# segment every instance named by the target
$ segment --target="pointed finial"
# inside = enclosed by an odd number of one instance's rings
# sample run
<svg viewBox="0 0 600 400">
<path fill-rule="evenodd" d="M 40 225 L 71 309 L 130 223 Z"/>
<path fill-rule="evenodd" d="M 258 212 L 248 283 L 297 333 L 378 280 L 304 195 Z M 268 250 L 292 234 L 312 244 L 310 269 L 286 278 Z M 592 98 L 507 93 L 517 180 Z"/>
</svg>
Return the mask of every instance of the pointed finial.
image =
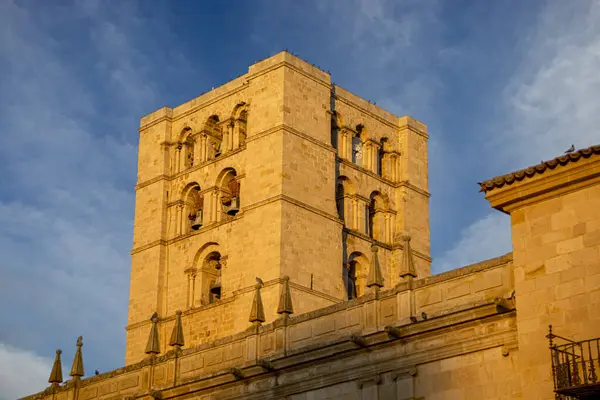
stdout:
<svg viewBox="0 0 600 400">
<path fill-rule="evenodd" d="M 372 287 L 376 287 L 375 291 L 384 286 L 384 279 L 382 274 L 380 265 L 378 257 L 378 248 L 374 244 L 371 248 L 372 254 L 370 267 L 367 282 L 367 287 L 371 288 Z"/>
<path fill-rule="evenodd" d="M 56 355 L 48 382 L 53 386 L 58 386 L 63 381 L 61 360 L 60 356 L 62 352 L 59 348 L 57 351 L 56 349 Z"/>
<path fill-rule="evenodd" d="M 402 278 L 411 277 L 416 278 L 417 276 L 413 258 L 412 256 L 412 252 L 410 244 L 411 236 L 406 232 L 403 237 L 404 243 L 404 248 L 403 252 L 401 265 L 400 270 L 400 277 Z"/>
<path fill-rule="evenodd" d="M 257 283 L 255 286 L 255 294 L 252 305 L 249 321 L 258 326 L 259 325 L 266 320 L 260 290 L 263 285 L 262 279 L 256 277 Z"/>
<path fill-rule="evenodd" d="M 281 279 L 283 279 L 284 283 L 280 294 L 279 303 L 277 311 L 278 314 L 283 314 L 284 318 L 292 314 L 293 314 L 293 307 L 290 288 L 289 287 L 289 280 L 290 280 L 289 276 L 285 276 Z"/>
<path fill-rule="evenodd" d="M 82 354 L 83 339 L 80 335 L 76 343 L 77 348 L 76 352 L 70 373 L 70 376 L 75 380 L 79 380 L 84 374 L 84 368 Z"/>
<path fill-rule="evenodd" d="M 171 337 L 169 343 L 169 345 L 174 347 L 178 349 L 184 345 L 184 338 L 181 320 L 182 311 L 177 309 L 176 314 L 176 321 L 172 331 Z"/>
<path fill-rule="evenodd" d="M 160 353 L 159 339 L 157 323 L 158 323 L 158 315 L 155 311 L 151 318 L 152 325 L 150 331 L 147 344 L 145 351 L 146 354 L 153 354 L 155 355 Z"/>
</svg>

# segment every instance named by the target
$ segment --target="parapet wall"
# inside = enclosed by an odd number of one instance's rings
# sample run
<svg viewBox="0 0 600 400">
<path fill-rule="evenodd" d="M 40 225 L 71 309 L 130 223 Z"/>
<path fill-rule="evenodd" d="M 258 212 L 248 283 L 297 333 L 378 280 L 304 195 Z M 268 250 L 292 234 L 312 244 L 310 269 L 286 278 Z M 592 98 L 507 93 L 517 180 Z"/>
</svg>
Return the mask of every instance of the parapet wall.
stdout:
<svg viewBox="0 0 600 400">
<path fill-rule="evenodd" d="M 516 354 L 516 327 L 514 310 L 499 310 L 494 303 L 495 298 L 511 292 L 512 256 L 508 255 L 436 276 L 400 284 L 394 289 L 371 293 L 356 299 L 289 318 L 281 318 L 268 325 L 249 327 L 246 331 L 191 348 L 170 351 L 129 366 L 79 381 L 71 381 L 26 399 L 79 399 L 77 400 L 136 398 L 211 398 L 281 398 L 285 396 L 296 399 L 315 398 L 352 398 L 361 392 L 369 398 L 414 398 L 432 393 L 474 390 L 493 390 L 508 394 L 496 398 L 509 398 L 519 391 L 515 361 L 510 358 Z M 481 369 L 480 362 L 484 363 L 485 376 L 478 380 L 469 382 L 467 373 L 472 369 Z M 424 381 L 436 377 L 436 384 L 432 386 Z M 387 397 L 395 392 L 398 397 Z"/>
</svg>

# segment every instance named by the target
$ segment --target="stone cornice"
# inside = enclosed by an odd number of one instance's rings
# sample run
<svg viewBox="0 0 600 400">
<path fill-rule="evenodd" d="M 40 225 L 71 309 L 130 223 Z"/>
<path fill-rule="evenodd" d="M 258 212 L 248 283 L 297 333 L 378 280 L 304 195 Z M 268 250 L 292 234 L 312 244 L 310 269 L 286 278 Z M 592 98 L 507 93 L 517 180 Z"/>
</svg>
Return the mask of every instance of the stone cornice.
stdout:
<svg viewBox="0 0 600 400">
<path fill-rule="evenodd" d="M 209 106 L 222 100 L 227 97 L 231 96 L 247 88 L 247 82 L 241 81 L 240 85 L 222 94 L 205 101 L 181 113 L 176 116 L 171 116 L 165 115 L 149 122 L 147 124 L 143 125 L 138 128 L 138 132 L 142 133 L 143 130 L 145 130 L 154 125 L 164 121 L 174 122 L 196 112 L 201 109 L 209 107 Z M 209 93 L 211 93 L 208 92 L 198 97 L 201 97 Z M 170 110 L 174 110 L 171 107 Z"/>
<path fill-rule="evenodd" d="M 508 214 L 517 209 L 588 187 L 600 184 L 600 157 L 591 157 L 556 169 L 546 171 L 542 174 L 489 191 L 485 196 L 492 207 Z"/>
<path fill-rule="evenodd" d="M 157 240 L 139 247 L 132 249 L 130 253 L 132 255 L 159 245 L 168 245 L 208 231 L 243 218 L 244 214 L 257 208 L 279 201 L 284 201 L 326 218 L 343 226 L 343 221 L 338 218 L 314 207 L 285 195 L 278 195 L 252 204 L 243 208 L 235 217 L 203 226 L 201 229 L 183 234 L 167 240 Z M 348 234 L 388 250 L 403 250 L 403 245 L 400 243 L 388 243 L 377 241 L 358 231 L 344 227 L 343 231 Z M 428 262 L 432 261 L 432 257 L 413 249 L 413 255 Z M 175 205 L 175 202 L 169 205 Z"/>
<path fill-rule="evenodd" d="M 353 108 L 358 109 L 361 113 L 366 114 L 370 117 L 387 126 L 393 128 L 398 131 L 406 128 L 424 138 L 429 140 L 429 135 L 416 129 L 409 124 L 405 124 L 401 125 L 400 123 L 395 124 L 383 118 L 350 100 L 339 93 L 335 92 L 334 96 L 333 94 L 334 99 L 338 100 Z M 406 117 L 397 117 L 399 122 Z M 339 87 L 342 89 L 346 91 L 346 89 Z"/>
<path fill-rule="evenodd" d="M 181 176 L 194 172 L 207 166 L 221 161 L 241 152 L 246 149 L 246 144 L 244 144 L 238 148 L 227 152 L 216 158 L 211 159 L 172 175 L 162 174 L 150 179 L 140 182 L 135 185 L 134 189 L 138 190 L 159 181 L 164 180 L 171 181 Z M 281 124 L 257 133 L 250 136 L 246 139 L 246 143 L 251 142 L 272 134 L 282 131 L 289 133 L 308 141 L 332 153 L 336 152 L 335 148 L 293 128 L 285 124 Z M 177 144 L 174 142 L 162 142 L 166 145 L 172 145 Z M 371 174 L 376 177 L 379 175 L 374 174 L 369 171 L 362 169 L 363 171 Z"/>
<path fill-rule="evenodd" d="M 373 245 L 377 245 L 377 246 L 390 251 L 401 250 L 405 249 L 403 243 L 387 243 L 375 240 L 371 238 L 367 235 L 359 231 L 345 227 L 344 226 L 343 232 L 347 234 L 355 237 Z M 412 248 L 412 254 L 417 257 L 429 263 L 432 261 L 432 258 L 421 252 Z"/>
<path fill-rule="evenodd" d="M 134 186 L 134 190 L 138 190 L 148 186 L 154 183 L 164 180 L 170 180 L 169 176 L 165 174 L 162 174 L 150 179 L 149 179 L 137 184 Z"/>
<path fill-rule="evenodd" d="M 291 204 L 293 204 L 306 210 L 340 224 L 344 223 L 336 216 L 330 214 L 305 203 L 283 194 L 280 194 L 249 205 L 243 208 L 245 212 L 252 210 L 277 201 L 285 201 Z"/>
<path fill-rule="evenodd" d="M 212 164 L 225 160 L 232 156 L 236 155 L 246 149 L 246 145 L 244 144 L 238 148 L 227 152 L 216 158 L 211 159 L 197 165 L 191 167 L 179 172 L 169 176 L 170 175 L 162 174 L 153 178 L 137 183 L 134 187 L 135 191 L 145 187 L 162 180 L 172 181 L 180 177 L 194 172 Z M 242 177 L 246 174 L 241 174 L 237 178 Z"/>
<path fill-rule="evenodd" d="M 361 335 L 367 349 L 357 346 L 346 336 L 328 340 L 322 340 L 318 343 L 289 350 L 285 353 L 276 353 L 263 359 L 249 360 L 235 363 L 244 380 L 249 383 L 256 378 L 267 379 L 275 374 L 282 378 L 278 385 L 273 384 L 254 391 L 243 393 L 243 399 L 273 399 L 342 382 L 372 378 L 376 381 L 379 374 L 390 373 L 395 377 L 414 374 L 415 366 L 468 353 L 502 347 L 517 348 L 516 324 L 502 324 L 505 319 L 515 320 L 515 311 L 498 314 L 493 303 L 470 306 L 458 312 L 416 323 L 397 326 L 402 335 L 400 339 L 390 337 L 383 328 Z M 138 363 L 103 374 L 82 380 L 78 387 L 84 388 L 101 381 L 150 367 L 170 362 L 178 363 L 179 358 L 198 353 L 273 330 L 273 324 L 257 328 L 251 328 L 242 333 L 193 348 L 185 349 L 180 353 L 171 351 L 154 358 L 148 358 Z M 182 379 L 175 385 L 164 386 L 157 389 L 163 399 L 178 398 L 185 399 L 196 395 L 201 391 L 218 386 L 240 383 L 229 368 Z M 482 336 L 459 337 L 436 347 L 435 353 L 428 347 L 417 349 L 412 348 L 413 342 L 440 334 L 449 328 L 457 332 L 487 322 L 504 328 L 492 331 Z M 331 366 L 326 375 L 306 377 L 302 374 L 283 375 L 287 371 L 291 371 L 311 365 L 327 363 L 334 360 L 348 360 Z M 56 393 L 73 390 L 72 385 L 67 384 L 56 389 Z M 378 359 L 377 363 L 360 362 L 365 357 Z M 397 351 L 389 351 L 390 346 L 403 346 Z M 27 397 L 27 399 L 41 398 L 41 393 Z M 346 367 L 348 362 L 356 364 L 348 371 Z M 265 370 L 266 365 L 272 370 Z"/>
<path fill-rule="evenodd" d="M 156 246 L 162 245 L 164 246 L 168 244 L 167 240 L 159 239 L 146 244 L 135 248 L 130 251 L 130 255 L 133 255 Z"/>
<path fill-rule="evenodd" d="M 241 208 L 239 213 L 235 216 L 230 218 L 202 226 L 199 230 L 188 232 L 166 240 L 157 240 L 147 244 L 133 248 L 130 253 L 132 255 L 148 249 L 158 245 L 168 245 L 208 231 L 221 226 L 242 219 L 246 213 L 263 206 L 279 201 L 284 201 L 304 209 L 341 225 L 343 222 L 336 216 L 285 195 L 276 195 Z M 178 202 L 171 202 L 168 206 L 179 204 Z M 215 190 L 215 186 L 205 190 L 208 191 Z"/>
<path fill-rule="evenodd" d="M 215 302 L 197 307 L 189 308 L 182 311 L 182 316 L 188 316 L 230 303 L 235 302 L 238 297 L 245 294 L 252 293 L 255 291 L 255 284 L 244 288 L 233 291 L 233 295 Z M 315 296 L 319 297 L 332 302 L 333 303 L 341 303 L 344 301 L 328 294 L 300 285 L 294 282 L 289 282 L 289 286 L 294 289 Z M 150 325 L 152 321 L 148 320 L 144 320 L 139 322 L 133 323 L 126 326 L 125 329 L 127 331 Z M 264 282 L 263 288 L 267 288 L 273 286 L 281 284 L 284 282 L 282 278 L 277 278 Z M 159 323 L 171 322 L 176 318 L 175 314 L 158 318 Z"/>
<path fill-rule="evenodd" d="M 299 74 L 307 78 L 312 80 L 317 83 L 327 88 L 331 88 L 331 83 L 323 80 L 313 75 L 308 73 L 285 60 L 282 61 L 264 69 L 248 75 L 246 76 L 248 80 L 251 80 L 270 72 L 283 67 L 287 67 Z"/>
<path fill-rule="evenodd" d="M 283 67 L 289 68 L 297 73 L 322 85 L 330 89 L 332 84 L 302 70 L 286 60 L 282 61 L 259 71 L 245 74 L 236 79 L 240 79 L 240 84 L 232 89 L 212 98 L 206 100 L 175 116 L 164 115 L 141 126 L 137 129 L 140 133 L 145 130 L 154 125 L 164 121 L 174 122 L 209 106 L 235 94 L 247 88 L 250 81 L 268 73 Z M 196 98 L 191 100 L 192 101 L 210 93 L 211 92 L 207 92 Z M 173 110 L 173 108 L 168 109 Z"/>
<path fill-rule="evenodd" d="M 330 145 L 322 142 L 286 124 L 280 124 L 273 127 L 263 131 L 257 133 L 250 136 L 246 139 L 246 142 L 250 142 L 275 133 L 282 131 L 292 134 L 310 142 L 330 152 L 335 153 L 337 150 Z"/>
<path fill-rule="evenodd" d="M 408 181 L 404 181 L 394 182 L 370 171 L 351 162 L 346 159 L 336 156 L 337 161 L 342 164 L 348 167 L 373 178 L 390 187 L 394 188 L 405 187 L 410 189 L 428 198 L 432 195 L 430 193 L 412 184 Z"/>
<path fill-rule="evenodd" d="M 501 256 L 483 261 L 473 264 L 455 269 L 429 277 L 420 278 L 414 282 L 414 289 L 436 284 L 440 282 L 446 281 L 493 268 L 505 265 L 513 261 L 513 255 L 512 252 Z"/>
</svg>

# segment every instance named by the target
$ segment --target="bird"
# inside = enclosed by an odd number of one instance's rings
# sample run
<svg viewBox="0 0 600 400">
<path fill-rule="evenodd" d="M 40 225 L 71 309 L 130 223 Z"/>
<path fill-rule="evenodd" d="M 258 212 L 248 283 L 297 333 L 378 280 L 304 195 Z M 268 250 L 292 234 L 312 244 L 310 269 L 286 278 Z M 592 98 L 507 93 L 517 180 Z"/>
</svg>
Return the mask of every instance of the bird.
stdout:
<svg viewBox="0 0 600 400">
<path fill-rule="evenodd" d="M 264 285 L 264 282 L 258 277 L 256 277 L 256 281 L 262 286 Z"/>
<path fill-rule="evenodd" d="M 565 155 L 566 154 L 573 152 L 575 149 L 574 144 L 571 144 L 571 145 L 567 151 L 565 151 Z"/>
<path fill-rule="evenodd" d="M 418 321 L 416 316 L 411 316 L 410 318 L 411 322 L 412 322 L 414 323 Z"/>
<path fill-rule="evenodd" d="M 95 375 L 99 375 L 101 373 L 97 370 L 95 370 Z"/>
<path fill-rule="evenodd" d="M 427 315 L 424 311 L 423 313 L 422 311 L 421 316 L 423 320 L 427 320 Z"/>
</svg>

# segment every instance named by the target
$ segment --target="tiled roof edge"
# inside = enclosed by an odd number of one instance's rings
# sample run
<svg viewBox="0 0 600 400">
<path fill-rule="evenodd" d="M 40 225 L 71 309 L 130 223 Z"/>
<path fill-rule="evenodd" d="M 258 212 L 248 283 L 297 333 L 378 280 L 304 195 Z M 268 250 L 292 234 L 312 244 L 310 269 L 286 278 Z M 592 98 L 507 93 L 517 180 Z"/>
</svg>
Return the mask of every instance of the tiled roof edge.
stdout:
<svg viewBox="0 0 600 400">
<path fill-rule="evenodd" d="M 480 192 L 487 192 L 497 188 L 512 184 L 516 181 L 521 181 L 525 179 L 544 172 L 549 169 L 553 169 L 559 166 L 563 166 L 572 162 L 576 162 L 583 158 L 588 158 L 594 155 L 600 155 L 600 145 L 595 145 L 587 148 L 568 153 L 548 161 L 543 161 L 542 163 L 504 175 L 495 177 L 491 179 L 478 183 L 480 186 Z"/>
</svg>

